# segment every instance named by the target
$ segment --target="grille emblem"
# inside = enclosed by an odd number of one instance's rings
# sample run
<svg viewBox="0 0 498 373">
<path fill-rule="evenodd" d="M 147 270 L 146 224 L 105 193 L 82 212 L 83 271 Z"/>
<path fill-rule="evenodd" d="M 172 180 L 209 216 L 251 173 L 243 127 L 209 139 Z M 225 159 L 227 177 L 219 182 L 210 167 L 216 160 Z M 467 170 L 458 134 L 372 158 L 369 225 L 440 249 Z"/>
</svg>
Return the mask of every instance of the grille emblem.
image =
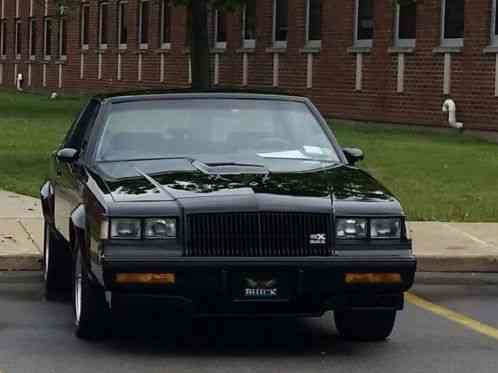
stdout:
<svg viewBox="0 0 498 373">
<path fill-rule="evenodd" d="M 326 244 L 326 234 L 324 233 L 317 233 L 313 234 L 310 234 L 310 238 L 309 243 L 312 244 Z"/>
<path fill-rule="evenodd" d="M 265 280 L 259 280 L 250 278 L 246 278 L 245 281 L 247 286 L 244 290 L 244 296 L 249 297 L 278 297 L 277 279 Z"/>
</svg>

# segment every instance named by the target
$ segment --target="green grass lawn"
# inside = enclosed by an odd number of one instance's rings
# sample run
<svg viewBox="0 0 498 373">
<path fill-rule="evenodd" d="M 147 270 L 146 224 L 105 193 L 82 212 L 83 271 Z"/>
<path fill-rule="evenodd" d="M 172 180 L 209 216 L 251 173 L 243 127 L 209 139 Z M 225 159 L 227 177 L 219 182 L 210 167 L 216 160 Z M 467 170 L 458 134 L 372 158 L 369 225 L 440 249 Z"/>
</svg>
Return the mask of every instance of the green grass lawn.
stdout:
<svg viewBox="0 0 498 373">
<path fill-rule="evenodd" d="M 41 96 L 0 91 L 0 189 L 5 189 L 28 195 L 38 196 L 40 185 L 46 179 L 49 155 L 63 138 L 75 115 L 84 102 L 81 98 L 59 98 L 51 101 L 47 96 Z"/>
<path fill-rule="evenodd" d="M 357 146 L 363 149 L 367 158 L 359 165 L 366 169 L 392 191 L 400 199 L 405 210 L 411 220 L 468 221 L 498 222 L 498 144 L 490 143 L 454 132 L 438 132 L 422 128 L 393 128 L 368 124 L 352 126 L 345 122 L 338 121 L 333 127 L 341 144 L 345 146 Z"/>
<path fill-rule="evenodd" d="M 411 220 L 474 221 L 498 221 L 498 145 L 485 142 L 455 133 L 440 133 L 425 129 L 395 128 L 365 124 L 360 126 L 341 121 L 333 121 L 333 127 L 342 146 L 359 146 L 365 151 L 366 160 L 360 164 L 381 181 L 399 197 Z M 39 188 L 47 174 L 49 154 L 62 139 L 72 120 L 84 102 L 85 98 L 59 98 L 51 101 L 45 96 L 0 92 L 0 188 L 34 196 L 38 195 Z"/>
</svg>

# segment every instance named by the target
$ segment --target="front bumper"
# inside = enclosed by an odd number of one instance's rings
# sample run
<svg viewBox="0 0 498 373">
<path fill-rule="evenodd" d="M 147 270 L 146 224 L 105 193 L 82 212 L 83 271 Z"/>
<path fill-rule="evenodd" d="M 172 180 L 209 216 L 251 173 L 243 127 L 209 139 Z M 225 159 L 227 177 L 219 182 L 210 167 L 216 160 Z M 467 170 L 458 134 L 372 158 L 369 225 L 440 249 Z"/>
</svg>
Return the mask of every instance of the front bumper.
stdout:
<svg viewBox="0 0 498 373">
<path fill-rule="evenodd" d="M 167 304 L 169 309 L 177 307 L 199 315 L 263 315 L 318 316 L 329 310 L 346 309 L 403 309 L 403 292 L 407 291 L 413 284 L 416 267 L 416 259 L 412 256 L 377 258 L 373 257 L 249 258 L 146 258 L 130 257 L 108 253 L 102 261 L 104 287 L 112 293 L 112 298 L 127 302 Z M 272 299 L 242 299 L 238 292 L 240 276 L 248 273 L 272 273 L 285 277 L 285 297 Z M 175 273 L 176 280 L 174 284 L 162 285 L 116 284 L 114 280 L 117 273 L 134 273 Z M 345 283 L 345 276 L 347 272 L 363 273 L 400 273 L 402 281 L 398 284 L 354 285 Z"/>
</svg>

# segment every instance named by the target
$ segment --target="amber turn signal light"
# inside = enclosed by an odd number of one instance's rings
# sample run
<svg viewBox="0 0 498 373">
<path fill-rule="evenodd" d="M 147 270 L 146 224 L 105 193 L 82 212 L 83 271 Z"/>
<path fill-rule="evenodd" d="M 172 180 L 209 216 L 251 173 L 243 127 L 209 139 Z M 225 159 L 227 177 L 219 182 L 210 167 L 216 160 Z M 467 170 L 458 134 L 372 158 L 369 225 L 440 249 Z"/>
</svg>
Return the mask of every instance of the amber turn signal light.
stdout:
<svg viewBox="0 0 498 373">
<path fill-rule="evenodd" d="M 345 273 L 345 282 L 348 284 L 398 284 L 402 282 L 401 273 Z"/>
<path fill-rule="evenodd" d="M 118 273 L 115 277 L 115 283 L 126 284 L 174 284 L 176 280 L 176 276 L 175 273 Z"/>
</svg>

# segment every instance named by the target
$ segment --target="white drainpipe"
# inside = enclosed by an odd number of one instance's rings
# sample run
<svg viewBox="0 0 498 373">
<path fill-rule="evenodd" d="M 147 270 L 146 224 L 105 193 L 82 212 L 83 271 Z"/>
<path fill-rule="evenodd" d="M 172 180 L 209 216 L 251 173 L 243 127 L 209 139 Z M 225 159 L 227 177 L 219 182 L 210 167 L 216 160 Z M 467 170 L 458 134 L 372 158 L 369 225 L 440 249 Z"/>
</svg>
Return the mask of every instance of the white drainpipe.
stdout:
<svg viewBox="0 0 498 373">
<path fill-rule="evenodd" d="M 17 76 L 16 83 L 16 87 L 18 91 L 23 91 L 22 84 L 23 80 L 23 76 L 20 72 Z"/>
<path fill-rule="evenodd" d="M 455 128 L 461 130 L 463 130 L 464 126 L 462 122 L 457 122 L 456 117 L 456 106 L 455 102 L 451 99 L 448 99 L 443 103 L 442 110 L 444 113 L 448 113 L 448 123 L 450 127 Z"/>
</svg>

